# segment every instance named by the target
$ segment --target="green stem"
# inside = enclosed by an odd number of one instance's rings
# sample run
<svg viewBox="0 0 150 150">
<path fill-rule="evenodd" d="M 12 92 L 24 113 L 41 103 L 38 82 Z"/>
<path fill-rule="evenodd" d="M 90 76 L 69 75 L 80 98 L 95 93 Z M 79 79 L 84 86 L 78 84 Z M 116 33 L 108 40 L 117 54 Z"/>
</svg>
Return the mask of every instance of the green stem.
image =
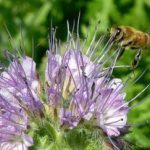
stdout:
<svg viewBox="0 0 150 150">
<path fill-rule="evenodd" d="M 57 149 L 61 149 L 62 141 L 63 140 L 62 135 L 60 131 L 57 131 L 59 130 L 55 128 L 57 127 L 55 127 L 49 123 L 47 123 L 46 126 L 48 131 L 52 137 L 54 142 L 56 145 Z"/>
</svg>

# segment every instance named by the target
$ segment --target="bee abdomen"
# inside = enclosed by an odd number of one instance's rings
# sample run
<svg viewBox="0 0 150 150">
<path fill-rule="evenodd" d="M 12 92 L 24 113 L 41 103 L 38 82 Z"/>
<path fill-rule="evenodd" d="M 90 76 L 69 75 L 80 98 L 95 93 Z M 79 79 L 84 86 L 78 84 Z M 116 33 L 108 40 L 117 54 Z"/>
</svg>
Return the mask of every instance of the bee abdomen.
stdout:
<svg viewBox="0 0 150 150">
<path fill-rule="evenodd" d="M 146 42 L 145 43 L 145 47 L 146 49 L 150 49 L 150 35 L 146 33 L 145 34 L 145 38 Z"/>
<path fill-rule="evenodd" d="M 135 37 L 137 38 L 133 39 L 133 43 L 131 44 L 131 48 L 136 49 L 136 48 L 139 49 L 137 48 L 149 49 L 150 47 L 150 35 L 146 33 L 142 32 L 138 32 Z"/>
</svg>

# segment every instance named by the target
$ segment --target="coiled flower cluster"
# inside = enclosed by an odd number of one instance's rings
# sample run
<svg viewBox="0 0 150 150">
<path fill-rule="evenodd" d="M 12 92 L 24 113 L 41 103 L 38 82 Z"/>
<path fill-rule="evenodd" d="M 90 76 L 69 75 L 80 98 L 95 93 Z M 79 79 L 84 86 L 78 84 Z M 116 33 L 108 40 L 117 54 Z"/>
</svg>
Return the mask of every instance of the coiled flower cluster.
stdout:
<svg viewBox="0 0 150 150">
<path fill-rule="evenodd" d="M 37 143 L 38 148 L 60 148 L 62 141 L 67 138 L 67 132 L 83 127 L 82 124 L 88 124 L 92 128 L 91 133 L 98 128 L 99 134 L 106 135 L 110 141 L 111 147 L 118 149 L 120 148 L 113 142 L 112 138 L 119 137 L 123 129 L 126 128 L 127 120 L 127 115 L 129 108 L 128 104 L 125 100 L 126 94 L 124 91 L 124 84 L 122 80 L 118 78 L 112 78 L 112 72 L 116 64 L 117 58 L 119 54 L 120 48 L 115 51 L 114 55 L 110 56 L 108 54 L 113 44 L 111 36 L 101 51 L 99 47 L 106 37 L 106 35 L 100 37 L 97 43 L 96 40 L 95 35 L 88 50 L 84 51 L 81 43 L 79 37 L 73 38 L 72 34 L 68 31 L 68 38 L 65 50 L 66 51 L 61 54 L 56 42 L 55 41 L 55 31 L 52 30 L 50 41 L 50 46 L 47 52 L 47 60 L 45 70 L 45 81 L 40 81 L 36 69 L 36 64 L 33 59 L 27 56 L 23 55 L 19 57 L 13 55 L 11 59 L 10 64 L 7 68 L 3 68 L 0 77 L 0 149 L 5 150 L 27 150 L 30 146 L 34 147 Z M 44 140 L 49 142 L 53 141 L 53 145 L 48 145 Z M 99 55 L 95 56 L 96 51 Z M 45 143 L 43 147 L 41 143 Z"/>
</svg>

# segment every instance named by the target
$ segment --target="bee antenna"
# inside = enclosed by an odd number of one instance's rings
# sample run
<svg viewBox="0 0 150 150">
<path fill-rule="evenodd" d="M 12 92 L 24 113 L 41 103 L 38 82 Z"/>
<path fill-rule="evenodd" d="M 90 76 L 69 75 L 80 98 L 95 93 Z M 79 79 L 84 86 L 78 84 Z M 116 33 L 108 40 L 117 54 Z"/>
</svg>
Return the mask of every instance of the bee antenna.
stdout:
<svg viewBox="0 0 150 150">
<path fill-rule="evenodd" d="M 110 33 L 110 28 L 107 28 L 107 32 Z"/>
<path fill-rule="evenodd" d="M 112 25 L 112 28 L 116 28 L 120 25 L 113 24 L 115 25 Z"/>
</svg>

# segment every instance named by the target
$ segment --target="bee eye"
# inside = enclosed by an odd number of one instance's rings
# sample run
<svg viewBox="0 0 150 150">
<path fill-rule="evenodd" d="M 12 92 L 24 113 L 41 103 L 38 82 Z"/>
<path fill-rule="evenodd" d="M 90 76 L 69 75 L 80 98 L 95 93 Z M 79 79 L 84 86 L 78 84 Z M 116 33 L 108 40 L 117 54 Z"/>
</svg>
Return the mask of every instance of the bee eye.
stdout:
<svg viewBox="0 0 150 150">
<path fill-rule="evenodd" d="M 118 28 L 116 30 L 116 36 L 118 36 L 120 34 L 121 30 L 122 29 Z"/>
</svg>

